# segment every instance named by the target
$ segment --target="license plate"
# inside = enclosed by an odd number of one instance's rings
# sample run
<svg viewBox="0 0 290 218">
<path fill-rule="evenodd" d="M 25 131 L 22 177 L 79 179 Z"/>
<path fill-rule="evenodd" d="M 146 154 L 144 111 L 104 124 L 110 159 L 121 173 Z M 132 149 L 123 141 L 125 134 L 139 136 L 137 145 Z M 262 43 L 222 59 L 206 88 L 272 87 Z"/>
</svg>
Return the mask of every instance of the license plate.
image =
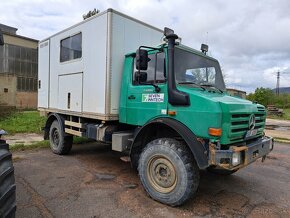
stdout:
<svg viewBox="0 0 290 218">
<path fill-rule="evenodd" d="M 248 138 L 256 135 L 257 133 L 257 129 L 252 129 L 254 130 L 248 130 L 245 136 L 245 138 Z"/>
</svg>

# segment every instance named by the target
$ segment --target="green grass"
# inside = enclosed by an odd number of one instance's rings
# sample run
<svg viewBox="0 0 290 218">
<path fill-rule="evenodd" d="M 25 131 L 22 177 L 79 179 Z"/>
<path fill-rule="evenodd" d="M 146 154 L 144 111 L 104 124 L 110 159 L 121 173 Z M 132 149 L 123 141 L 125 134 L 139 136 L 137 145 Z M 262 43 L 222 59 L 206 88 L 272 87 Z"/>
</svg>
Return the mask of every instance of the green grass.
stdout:
<svg viewBox="0 0 290 218">
<path fill-rule="evenodd" d="M 41 128 L 44 127 L 46 117 L 42 117 L 40 116 L 38 111 L 24 111 L 20 112 L 14 112 L 9 115 L 8 116 L 1 119 L 0 117 L 0 129 L 3 129 L 8 132 L 8 134 L 12 135 L 16 133 L 39 133 L 41 132 Z"/>
<path fill-rule="evenodd" d="M 274 140 L 279 140 L 286 141 L 290 141 L 289 139 L 285 138 L 278 137 L 274 137 Z"/>
<path fill-rule="evenodd" d="M 9 147 L 11 151 L 21 151 L 34 149 L 41 148 L 48 148 L 49 146 L 49 140 L 44 140 L 42 141 L 36 142 L 31 144 L 25 145 L 21 143 L 14 144 L 9 146 Z M 89 139 L 81 137 L 74 137 L 73 140 L 73 144 L 82 144 L 87 143 L 92 141 L 94 141 Z"/>
<path fill-rule="evenodd" d="M 27 145 L 21 144 L 17 144 L 11 145 L 9 146 L 10 150 L 10 151 L 14 152 L 12 151 L 20 151 L 33 149 L 40 148 L 48 148 L 49 146 L 49 142 L 48 140 L 45 140 L 37 142 Z"/>
<path fill-rule="evenodd" d="M 287 109 L 283 109 L 283 116 L 281 116 L 269 115 L 268 118 L 276 119 L 285 120 L 290 120 L 290 109 L 289 108 Z"/>
<path fill-rule="evenodd" d="M 283 110 L 285 119 L 290 120 L 290 108 L 286 109 Z"/>
</svg>

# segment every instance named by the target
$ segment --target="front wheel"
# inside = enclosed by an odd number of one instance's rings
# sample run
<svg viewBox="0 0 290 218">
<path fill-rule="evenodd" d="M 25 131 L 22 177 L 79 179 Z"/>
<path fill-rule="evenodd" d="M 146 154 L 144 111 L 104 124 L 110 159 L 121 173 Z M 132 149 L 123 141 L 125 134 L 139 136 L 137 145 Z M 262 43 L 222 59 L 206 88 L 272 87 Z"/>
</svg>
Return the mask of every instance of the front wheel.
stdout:
<svg viewBox="0 0 290 218">
<path fill-rule="evenodd" d="M 182 204 L 193 196 L 197 191 L 199 184 L 199 170 L 195 161 L 190 151 L 186 145 L 174 139 L 168 138 L 160 138 L 162 139 L 157 139 L 147 144 L 140 156 L 138 167 L 139 175 L 144 188 L 151 197 L 159 202 L 173 206 L 177 206 Z"/>
<path fill-rule="evenodd" d="M 56 120 L 54 121 L 53 121 L 50 127 L 49 135 L 50 145 L 51 149 L 54 153 L 62 155 L 67 154 L 69 153 L 72 147 L 73 140 L 73 136 L 65 136 L 65 133 L 63 132 L 59 122 Z"/>
</svg>

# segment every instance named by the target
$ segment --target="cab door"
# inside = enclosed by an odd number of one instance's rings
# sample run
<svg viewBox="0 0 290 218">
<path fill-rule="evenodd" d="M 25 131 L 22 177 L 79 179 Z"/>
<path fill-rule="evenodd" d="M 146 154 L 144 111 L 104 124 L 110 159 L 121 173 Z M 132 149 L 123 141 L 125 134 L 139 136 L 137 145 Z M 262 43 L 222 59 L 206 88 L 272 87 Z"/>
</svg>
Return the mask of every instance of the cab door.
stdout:
<svg viewBox="0 0 290 218">
<path fill-rule="evenodd" d="M 163 52 L 158 52 L 148 55 L 150 60 L 148 63 L 148 68 L 146 72 L 147 74 L 147 85 L 142 84 L 138 83 L 135 79 L 135 74 L 138 70 L 136 68 L 136 60 L 134 60 L 134 65 L 130 83 L 128 86 L 127 95 L 127 123 L 134 125 L 144 125 L 148 121 L 155 117 L 165 115 L 167 114 L 167 106 L 168 102 L 167 95 L 167 86 L 165 76 L 165 56 Z M 152 85 L 148 85 L 148 83 L 157 84 L 160 90 L 158 93 Z"/>
</svg>

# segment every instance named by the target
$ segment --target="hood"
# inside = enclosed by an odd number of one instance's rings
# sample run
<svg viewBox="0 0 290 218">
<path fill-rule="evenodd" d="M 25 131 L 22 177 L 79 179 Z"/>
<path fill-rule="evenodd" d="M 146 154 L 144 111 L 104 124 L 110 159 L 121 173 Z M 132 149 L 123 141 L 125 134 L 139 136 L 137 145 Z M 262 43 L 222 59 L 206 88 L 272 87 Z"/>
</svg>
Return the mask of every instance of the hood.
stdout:
<svg viewBox="0 0 290 218">
<path fill-rule="evenodd" d="M 221 144 L 231 144 L 244 141 L 246 133 L 250 130 L 249 127 L 249 121 L 251 117 L 255 117 L 255 128 L 258 132 L 251 139 L 262 135 L 264 130 L 266 115 L 266 111 L 264 106 L 259 104 L 254 103 L 248 100 L 237 97 L 230 96 L 226 93 L 221 93 L 218 91 L 203 90 L 199 88 L 185 88 L 183 87 L 179 89 L 190 94 L 191 99 L 190 103 L 193 111 L 196 110 L 196 114 L 200 114 L 203 112 L 209 116 L 213 116 L 214 112 L 217 116 L 216 117 L 212 117 L 212 119 L 217 119 L 219 113 L 220 115 L 220 125 L 222 129 L 222 135 L 220 139 Z"/>
<path fill-rule="evenodd" d="M 199 97 L 207 100 L 213 102 L 218 103 L 221 105 L 222 109 L 226 109 L 226 107 L 228 111 L 235 112 L 252 112 L 257 111 L 260 109 L 265 109 L 265 107 L 264 106 L 242 98 L 236 97 L 231 96 L 224 92 L 225 93 L 220 93 L 219 91 L 203 90 L 199 88 L 185 88 L 183 87 L 179 89 L 190 94 L 194 94 L 199 96 Z"/>
</svg>

